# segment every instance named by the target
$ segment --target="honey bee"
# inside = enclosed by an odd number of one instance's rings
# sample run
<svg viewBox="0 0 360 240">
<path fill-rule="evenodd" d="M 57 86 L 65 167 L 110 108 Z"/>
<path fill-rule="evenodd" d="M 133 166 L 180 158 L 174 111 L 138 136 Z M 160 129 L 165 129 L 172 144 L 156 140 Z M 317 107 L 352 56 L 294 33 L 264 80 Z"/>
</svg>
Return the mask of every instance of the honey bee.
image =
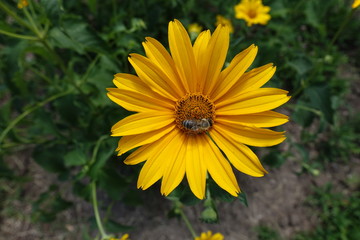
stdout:
<svg viewBox="0 0 360 240">
<path fill-rule="evenodd" d="M 182 124 L 185 128 L 194 132 L 200 132 L 207 131 L 212 125 L 212 121 L 213 120 L 204 118 L 202 119 L 187 119 L 182 122 Z"/>
</svg>

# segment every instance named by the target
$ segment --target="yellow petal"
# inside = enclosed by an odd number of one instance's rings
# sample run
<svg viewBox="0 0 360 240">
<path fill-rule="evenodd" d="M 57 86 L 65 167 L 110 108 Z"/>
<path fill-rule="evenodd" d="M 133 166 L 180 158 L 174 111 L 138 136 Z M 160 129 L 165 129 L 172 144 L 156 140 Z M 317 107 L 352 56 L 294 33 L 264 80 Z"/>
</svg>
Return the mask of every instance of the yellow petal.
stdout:
<svg viewBox="0 0 360 240">
<path fill-rule="evenodd" d="M 142 112 L 144 113 L 139 113 L 131 115 L 121 120 L 114 125 L 111 130 L 112 132 L 112 136 L 119 136 L 134 135 L 153 131 L 154 130 L 160 129 L 171 124 L 174 120 L 173 113 L 153 112 Z"/>
<path fill-rule="evenodd" d="M 221 153 L 217 146 L 212 142 L 210 138 L 205 135 L 201 135 L 202 141 L 207 142 L 207 146 L 204 148 L 206 152 L 206 168 L 208 169 L 209 173 L 215 182 L 222 188 L 234 196 L 237 196 L 240 191 L 238 184 L 232 169 L 228 162 Z"/>
<path fill-rule="evenodd" d="M 128 165 L 135 165 L 144 161 L 148 159 L 156 149 L 155 147 L 157 144 L 157 142 L 154 143 L 145 145 L 139 148 L 132 153 L 125 159 L 124 163 Z"/>
<path fill-rule="evenodd" d="M 183 26 L 178 20 L 174 20 L 169 23 L 168 35 L 169 39 L 169 45 L 172 57 L 173 58 L 178 72 L 184 86 L 187 92 L 194 92 L 196 88 L 196 74 L 195 61 L 194 54 L 189 36 L 186 30 Z"/>
<path fill-rule="evenodd" d="M 162 96 L 155 92 L 137 76 L 130 74 L 119 73 L 114 76 L 114 80 L 113 81 L 117 88 L 126 90 L 138 93 L 138 94 L 142 94 L 153 99 L 157 99 L 161 101 L 163 106 L 169 108 L 173 107 L 174 103 L 174 102 Z"/>
<path fill-rule="evenodd" d="M 173 87 L 180 96 L 182 96 L 186 93 L 181 81 L 177 73 L 174 61 L 173 60 L 168 52 L 162 44 L 155 39 L 153 38 L 147 37 L 146 39 L 147 41 L 143 43 L 143 44 L 147 57 L 161 69 L 167 76 L 169 81 L 171 81 L 171 87 Z"/>
<path fill-rule="evenodd" d="M 130 150 L 140 146 L 155 142 L 156 141 L 174 129 L 175 125 L 171 125 L 160 129 L 142 134 L 137 135 L 125 136 L 121 138 L 118 144 L 118 148 L 115 150 L 118 151 L 118 155 L 120 155 Z"/>
<path fill-rule="evenodd" d="M 162 140 L 158 142 L 156 147 L 157 151 L 153 153 L 145 163 L 139 175 L 138 182 L 138 188 L 147 189 L 162 177 L 166 168 L 170 165 L 173 160 L 170 156 L 175 153 L 178 149 L 179 144 L 178 139 L 174 137 L 180 133 L 177 129 L 171 132 L 165 136 Z"/>
<path fill-rule="evenodd" d="M 271 110 L 287 102 L 291 98 L 287 94 L 288 92 L 284 90 L 280 89 L 272 88 L 261 88 L 254 91 L 244 93 L 235 98 L 228 99 L 228 98 L 216 104 L 217 114 L 222 115 L 237 115 L 257 113 L 266 111 Z"/>
<path fill-rule="evenodd" d="M 211 35 L 210 30 L 206 30 L 206 31 L 201 32 L 195 41 L 193 48 L 198 73 L 198 76 L 202 77 L 201 76 L 207 71 L 208 65 L 208 60 L 206 57 L 206 53 L 209 41 L 210 41 Z M 197 82 L 197 86 L 196 91 L 198 92 L 202 92 L 202 88 L 203 90 L 205 84 L 205 80 L 203 78 L 202 80 L 198 79 Z"/>
<path fill-rule="evenodd" d="M 210 94 L 216 84 L 222 68 L 224 64 L 226 57 L 229 45 L 229 29 L 227 26 L 219 25 L 218 26 L 211 37 L 205 54 L 205 59 L 208 61 L 206 70 L 202 73 L 200 73 L 200 81 L 204 81 L 205 83 L 203 92 L 206 94 Z"/>
<path fill-rule="evenodd" d="M 281 125 L 287 122 L 288 122 L 288 116 L 272 111 L 267 111 L 263 112 L 245 115 L 226 115 L 228 116 L 218 115 L 216 117 L 216 122 L 222 123 L 226 125 L 235 126 L 237 125 L 255 127 L 272 127 Z"/>
<path fill-rule="evenodd" d="M 161 193 L 166 196 L 170 194 L 181 182 L 184 177 L 185 173 L 185 153 L 187 144 L 186 135 L 179 131 L 179 134 L 176 135 L 174 139 L 175 148 L 173 152 L 166 156 L 165 157 L 169 158 L 169 164 L 164 170 L 161 186 Z"/>
<path fill-rule="evenodd" d="M 204 147 L 205 149 L 206 142 L 202 139 L 197 138 L 197 136 L 189 135 L 188 136 L 186 151 L 185 155 L 186 167 L 186 174 L 189 185 L 191 190 L 197 198 L 202 199 L 205 197 L 206 170 L 204 154 L 206 153 Z"/>
<path fill-rule="evenodd" d="M 130 54 L 129 61 L 135 70 L 140 79 L 144 81 L 152 90 L 165 97 L 174 101 L 175 101 L 180 97 L 178 93 L 174 90 L 173 86 L 171 86 L 171 82 L 165 74 L 153 63 L 145 57 L 138 54 Z"/>
<path fill-rule="evenodd" d="M 219 100 L 213 101 L 217 102 L 221 102 L 225 99 L 232 99 L 246 92 L 252 91 L 256 90 L 261 87 L 267 82 L 269 81 L 275 72 L 277 68 L 272 65 L 274 64 L 268 64 L 261 67 L 252 69 L 251 71 L 244 73 L 241 77 L 232 87 L 232 88 L 227 91 L 225 95 L 223 95 Z"/>
<path fill-rule="evenodd" d="M 276 145 L 284 141 L 286 138 L 282 132 L 277 132 L 267 129 L 256 128 L 225 125 L 220 123 L 217 123 L 212 126 L 218 132 L 220 132 L 227 136 L 237 143 L 243 143 L 251 146 L 266 147 Z"/>
<path fill-rule="evenodd" d="M 224 153 L 233 166 L 238 170 L 244 173 L 255 177 L 259 177 L 263 176 L 266 171 L 261 164 L 257 156 L 247 147 L 241 143 L 233 142 L 230 137 L 226 137 L 226 133 L 219 132 L 214 128 L 210 130 L 210 134 L 213 139 L 218 146 Z"/>
<path fill-rule="evenodd" d="M 215 101 L 227 93 L 227 92 L 232 86 L 238 82 L 240 78 L 253 62 L 256 56 L 258 49 L 256 45 L 252 45 L 235 56 L 228 67 L 221 72 L 219 79 L 216 86 L 210 95 L 212 100 Z"/>
<path fill-rule="evenodd" d="M 137 112 L 158 111 L 164 111 L 166 112 L 173 111 L 173 106 L 166 105 L 166 102 L 145 95 L 140 92 L 137 92 L 126 90 L 115 88 L 108 88 L 109 93 L 108 91 L 107 95 L 111 100 L 129 111 Z"/>
</svg>

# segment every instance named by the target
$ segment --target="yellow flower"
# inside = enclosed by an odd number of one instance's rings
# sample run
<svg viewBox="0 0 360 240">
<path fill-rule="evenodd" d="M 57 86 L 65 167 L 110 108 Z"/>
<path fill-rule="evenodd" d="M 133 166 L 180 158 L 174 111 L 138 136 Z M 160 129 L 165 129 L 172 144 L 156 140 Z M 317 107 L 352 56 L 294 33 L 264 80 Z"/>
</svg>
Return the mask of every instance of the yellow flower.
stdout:
<svg viewBox="0 0 360 240">
<path fill-rule="evenodd" d="M 213 235 L 211 231 L 209 231 L 205 233 L 203 231 L 203 234 L 202 232 L 200 236 L 195 238 L 195 240 L 223 240 L 224 238 L 223 234 L 217 233 Z"/>
<path fill-rule="evenodd" d="M 130 54 L 129 60 L 138 75 L 117 73 L 113 81 L 117 88 L 108 88 L 108 98 L 128 110 L 136 113 L 121 120 L 112 127 L 112 136 L 121 137 L 117 150 L 119 155 L 136 148 L 125 160 L 126 164 L 133 165 L 146 161 L 139 175 L 138 188 L 146 189 L 162 178 L 161 193 L 167 196 L 177 187 L 185 176 L 194 195 L 200 199 L 204 199 L 206 182 L 208 173 L 218 185 L 232 195 L 237 196 L 240 190 L 230 163 L 241 172 L 258 177 L 263 176 L 266 172 L 256 155 L 246 145 L 263 147 L 277 145 L 286 139 L 283 133 L 263 128 L 278 126 L 288 121 L 287 116 L 271 111 L 289 100 L 287 91 L 274 88 L 261 88 L 274 74 L 275 68 L 271 63 L 245 72 L 250 66 L 255 58 L 258 48 L 252 45 L 234 57 L 227 68 L 222 70 L 229 46 L 229 27 L 219 25 L 211 36 L 210 30 L 202 31 L 193 45 L 186 30 L 178 20 L 170 21 L 168 31 L 170 55 L 162 44 L 153 38 L 147 37 L 143 44 L 146 55 Z"/>
<path fill-rule="evenodd" d="M 118 238 L 110 238 L 110 240 L 131 240 L 129 238 L 129 234 L 124 234 L 120 239 Z"/>
<path fill-rule="evenodd" d="M 17 5 L 18 8 L 21 9 L 29 5 L 28 1 L 26 0 L 20 0 Z"/>
<path fill-rule="evenodd" d="M 216 18 L 216 26 L 218 26 L 220 24 L 230 27 L 229 28 L 230 33 L 233 33 L 234 31 L 233 26 L 230 19 L 228 19 L 220 15 L 217 15 Z"/>
<path fill-rule="evenodd" d="M 354 0 L 353 4 L 352 5 L 353 10 L 354 9 L 360 6 L 360 0 Z"/>
<path fill-rule="evenodd" d="M 235 5 L 234 9 L 235 11 L 235 17 L 239 19 L 244 19 L 247 23 L 248 27 L 254 24 L 259 24 L 266 25 L 269 20 L 270 20 L 271 16 L 268 14 L 270 10 L 270 7 L 266 6 L 263 5 L 261 0 L 242 0 L 239 4 Z"/>
<path fill-rule="evenodd" d="M 202 26 L 201 26 L 197 23 L 192 23 L 194 24 L 191 24 L 188 26 L 188 30 L 190 34 L 192 33 L 199 34 L 201 32 L 202 28 Z"/>
</svg>

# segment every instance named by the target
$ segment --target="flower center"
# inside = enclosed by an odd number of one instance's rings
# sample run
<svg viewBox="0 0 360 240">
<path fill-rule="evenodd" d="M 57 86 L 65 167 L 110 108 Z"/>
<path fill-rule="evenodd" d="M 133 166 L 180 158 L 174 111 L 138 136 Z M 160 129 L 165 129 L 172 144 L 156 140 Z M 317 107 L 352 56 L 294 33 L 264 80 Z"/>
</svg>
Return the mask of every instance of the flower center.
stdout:
<svg viewBox="0 0 360 240">
<path fill-rule="evenodd" d="M 191 134 L 197 134 L 202 133 L 208 130 L 212 125 L 215 119 L 215 105 L 210 101 L 208 97 L 203 95 L 199 93 L 186 94 L 183 98 L 182 98 L 177 101 L 175 107 L 176 120 L 175 121 L 178 127 L 186 133 Z"/>
<path fill-rule="evenodd" d="M 256 18 L 257 14 L 257 10 L 255 9 L 249 9 L 248 14 L 249 17 L 253 19 L 254 18 Z"/>
</svg>

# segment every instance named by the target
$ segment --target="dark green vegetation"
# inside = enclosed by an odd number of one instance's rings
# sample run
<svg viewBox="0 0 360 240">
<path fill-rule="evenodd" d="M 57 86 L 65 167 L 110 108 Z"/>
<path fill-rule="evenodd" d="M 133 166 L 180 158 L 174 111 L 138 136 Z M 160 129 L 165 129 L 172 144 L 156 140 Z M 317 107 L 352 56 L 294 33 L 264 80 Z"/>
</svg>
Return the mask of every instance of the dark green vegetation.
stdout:
<svg viewBox="0 0 360 240">
<path fill-rule="evenodd" d="M 263 159 L 270 167 L 279 167 L 291 157 L 297 158 L 302 168 L 301 174 L 311 174 L 318 175 L 332 162 L 347 164 L 352 156 L 360 153 L 360 117 L 358 109 L 354 109 L 358 96 L 349 104 L 350 83 L 343 69 L 355 69 L 354 74 L 359 74 L 360 60 L 359 10 L 350 10 L 351 2 L 340 0 L 264 1 L 265 5 L 271 6 L 271 20 L 268 25 L 247 28 L 245 22 L 234 18 L 233 7 L 238 1 L 222 0 L 180 1 L 176 0 L 110 1 L 67 1 L 47 0 L 31 1 L 28 7 L 17 9 L 15 0 L 0 1 L 0 202 L 1 218 L 9 217 L 22 218 L 21 214 L 11 209 L 12 201 L 21 199 L 26 192 L 26 186 L 33 181 L 33 176 L 26 171 L 20 173 L 9 157 L 25 153 L 31 155 L 31 159 L 47 171 L 53 173 L 56 178 L 49 188 L 38 194 L 32 205 L 31 221 L 48 223 L 56 219 L 57 214 L 72 207 L 72 202 L 66 199 L 60 185 L 66 183 L 75 194 L 90 202 L 92 181 L 110 201 L 120 201 L 131 206 L 142 205 L 144 200 L 135 188 L 139 166 L 125 167 L 122 161 L 126 156 L 116 157 L 114 152 L 118 140 L 109 136 L 112 124 L 131 114 L 110 101 L 106 96 L 106 88 L 114 86 L 111 81 L 116 72 L 134 72 L 127 60 L 128 53 L 143 53 L 141 42 L 148 36 L 154 37 L 167 46 L 167 23 L 177 17 L 185 26 L 196 21 L 206 29 L 214 30 L 217 13 L 230 18 L 235 28 L 228 55 L 228 60 L 254 42 L 260 48 L 253 68 L 273 61 L 278 71 L 268 85 L 288 90 L 293 99 L 284 108 L 290 113 L 293 124 L 301 129 L 298 137 L 289 128 L 287 152 L 274 146 Z M 359 194 L 339 195 L 327 188 L 316 190 L 314 197 L 309 197 L 309 204 L 319 211 L 320 224 L 312 233 L 302 233 L 294 239 L 359 239 Z M 201 203 L 205 210 L 201 216 L 203 222 L 216 222 L 223 213 L 217 212 L 216 203 L 234 200 L 210 181 L 209 185 L 213 198 Z M 185 184 L 172 193 L 171 200 L 189 205 L 199 203 L 190 193 Z M 117 233 L 130 230 L 127 226 L 114 222 L 109 215 L 105 228 L 110 232 Z M 258 227 L 259 239 L 278 239 L 279 235 L 270 228 Z M 247 203 L 245 194 L 240 196 L 240 202 Z"/>
</svg>

